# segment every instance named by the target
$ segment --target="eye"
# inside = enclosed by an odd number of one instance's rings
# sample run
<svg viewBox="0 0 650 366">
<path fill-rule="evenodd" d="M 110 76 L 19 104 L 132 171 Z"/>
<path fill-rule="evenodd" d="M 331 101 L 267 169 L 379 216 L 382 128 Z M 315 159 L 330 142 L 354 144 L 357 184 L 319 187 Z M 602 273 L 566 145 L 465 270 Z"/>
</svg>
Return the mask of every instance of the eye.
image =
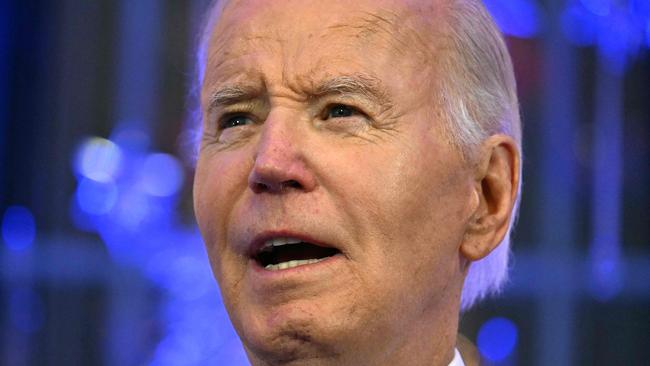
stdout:
<svg viewBox="0 0 650 366">
<path fill-rule="evenodd" d="M 252 119 L 244 115 L 239 114 L 235 115 L 227 115 L 223 117 L 219 123 L 219 129 L 227 129 L 233 127 L 241 126 L 246 125 L 253 123 Z"/>
<path fill-rule="evenodd" d="M 359 113 L 355 108 L 346 105 L 340 104 L 334 104 L 336 105 L 329 106 L 326 110 L 326 119 L 331 118 L 343 118 L 352 116 Z"/>
</svg>

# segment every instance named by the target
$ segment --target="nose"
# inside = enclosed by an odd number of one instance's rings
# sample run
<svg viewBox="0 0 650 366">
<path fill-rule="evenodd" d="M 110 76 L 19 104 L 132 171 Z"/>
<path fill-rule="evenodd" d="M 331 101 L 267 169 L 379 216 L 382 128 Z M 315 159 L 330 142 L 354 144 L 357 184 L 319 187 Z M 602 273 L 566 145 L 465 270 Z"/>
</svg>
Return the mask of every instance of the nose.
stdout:
<svg viewBox="0 0 650 366">
<path fill-rule="evenodd" d="M 264 124 L 255 152 L 253 166 L 248 178 L 249 188 L 256 193 L 272 193 L 277 194 L 292 191 L 310 192 L 316 187 L 316 180 L 309 166 L 305 155 L 306 145 L 305 131 L 298 129 L 297 123 L 289 123 L 285 121 L 277 120 L 273 121 L 269 118 Z"/>
</svg>

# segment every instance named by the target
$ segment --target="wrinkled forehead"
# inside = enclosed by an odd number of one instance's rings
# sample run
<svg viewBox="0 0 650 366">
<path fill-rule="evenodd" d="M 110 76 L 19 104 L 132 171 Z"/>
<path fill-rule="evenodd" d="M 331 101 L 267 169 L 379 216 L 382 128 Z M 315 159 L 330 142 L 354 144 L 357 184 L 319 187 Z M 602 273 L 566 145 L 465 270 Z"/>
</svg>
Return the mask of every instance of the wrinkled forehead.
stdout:
<svg viewBox="0 0 650 366">
<path fill-rule="evenodd" d="M 433 10 L 433 5 L 427 7 L 422 6 L 426 2 L 420 2 L 393 0 L 297 0 L 231 0 L 224 3 L 219 21 L 223 25 L 236 23 L 249 25 L 254 29 L 275 29 L 279 31 L 290 31 L 298 26 L 315 30 L 326 28 L 337 23 L 363 26 L 362 19 L 369 21 L 381 19 L 399 25 L 398 22 L 405 22 L 417 15 L 422 15 Z"/>
<path fill-rule="evenodd" d="M 411 56 L 429 59 L 434 45 L 434 34 L 441 22 L 441 7 L 436 1 L 372 0 L 298 0 L 232 0 L 220 5 L 218 18 L 209 32 L 207 56 L 208 68 L 218 66 L 213 64 L 223 58 L 234 57 L 260 46 L 271 47 L 275 44 L 287 47 L 303 47 L 304 45 L 328 47 L 334 43 L 344 43 L 354 47 L 370 46 L 405 56 Z"/>
</svg>

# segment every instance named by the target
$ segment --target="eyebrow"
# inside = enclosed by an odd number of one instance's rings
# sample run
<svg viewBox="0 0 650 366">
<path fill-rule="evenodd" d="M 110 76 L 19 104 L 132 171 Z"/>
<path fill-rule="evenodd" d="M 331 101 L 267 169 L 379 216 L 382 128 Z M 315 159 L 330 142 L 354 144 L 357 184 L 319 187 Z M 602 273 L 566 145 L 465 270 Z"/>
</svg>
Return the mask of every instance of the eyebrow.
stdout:
<svg viewBox="0 0 650 366">
<path fill-rule="evenodd" d="M 345 75 L 334 77 L 316 85 L 310 95 L 317 97 L 321 97 L 331 95 L 347 95 L 354 94 L 359 95 L 371 101 L 381 105 L 390 105 L 391 102 L 388 94 L 380 79 L 370 75 L 361 73 L 354 73 L 356 74 Z"/>
<path fill-rule="evenodd" d="M 335 95 L 342 96 L 357 95 L 361 96 L 370 101 L 386 107 L 392 105 L 391 101 L 381 80 L 373 76 L 363 73 L 353 73 L 355 74 L 344 75 L 333 77 L 320 82 L 315 82 L 311 81 L 306 85 L 311 85 L 306 93 L 309 98 L 320 98 Z M 251 85 L 241 84 L 234 84 L 232 85 L 225 85 L 210 95 L 208 102 L 208 110 L 250 101 L 260 97 L 262 93 L 259 88 Z"/>
<path fill-rule="evenodd" d="M 227 85 L 220 88 L 210 95 L 208 102 L 208 111 L 218 107 L 226 106 L 244 102 L 257 98 L 260 94 L 259 88 L 248 85 L 240 84 L 233 85 Z"/>
</svg>

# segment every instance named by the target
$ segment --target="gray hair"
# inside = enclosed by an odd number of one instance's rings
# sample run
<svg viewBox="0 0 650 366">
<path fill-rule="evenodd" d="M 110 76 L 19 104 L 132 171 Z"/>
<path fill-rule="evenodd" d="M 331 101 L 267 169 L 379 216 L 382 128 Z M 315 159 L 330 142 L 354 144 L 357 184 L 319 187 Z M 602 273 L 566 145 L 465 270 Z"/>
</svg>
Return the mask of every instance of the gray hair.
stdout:
<svg viewBox="0 0 650 366">
<path fill-rule="evenodd" d="M 435 97 L 447 117 L 446 129 L 451 141 L 467 159 L 471 159 L 474 151 L 489 136 L 499 133 L 507 134 L 515 140 L 521 155 L 521 126 L 513 67 L 506 45 L 500 31 L 480 0 L 450 0 L 445 6 L 446 23 L 452 50 L 449 55 L 438 60 L 446 75 L 438 86 Z M 520 183 L 507 234 L 499 245 L 486 257 L 471 264 L 463 289 L 461 299 L 461 310 L 466 311 L 486 296 L 498 293 L 507 279 L 510 250 L 510 237 L 519 207 Z M 210 7 L 202 29 L 197 50 L 196 79 L 191 96 L 199 100 L 200 88 L 204 78 L 210 35 L 222 10 L 223 2 L 216 0 Z M 192 119 L 194 123 L 201 120 L 200 108 L 196 108 Z M 193 147 L 198 147 L 198 132 Z"/>
<path fill-rule="evenodd" d="M 448 57 L 442 61 L 446 76 L 442 81 L 438 91 L 438 100 L 448 119 L 447 127 L 452 142 L 470 159 L 477 147 L 489 136 L 500 133 L 511 136 L 516 142 L 521 156 L 521 126 L 515 78 L 511 59 L 500 31 L 482 3 L 477 0 L 451 0 L 447 6 L 445 15 L 451 42 L 452 51 Z M 502 242 L 486 257 L 471 264 L 464 286 L 461 299 L 461 308 L 463 312 L 488 295 L 499 292 L 507 279 L 510 250 L 510 236 L 518 211 L 521 183 L 520 183 L 508 230 Z"/>
</svg>

